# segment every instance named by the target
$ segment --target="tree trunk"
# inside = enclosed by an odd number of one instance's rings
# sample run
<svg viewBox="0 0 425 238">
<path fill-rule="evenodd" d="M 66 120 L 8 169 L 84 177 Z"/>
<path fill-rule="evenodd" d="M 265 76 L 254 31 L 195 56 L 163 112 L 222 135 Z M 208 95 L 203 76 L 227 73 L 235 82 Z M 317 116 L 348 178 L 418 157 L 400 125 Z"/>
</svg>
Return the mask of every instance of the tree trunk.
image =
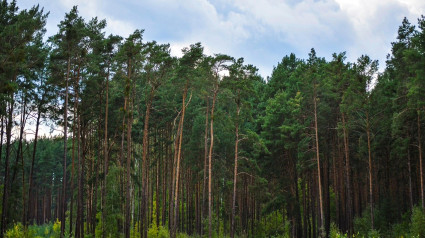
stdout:
<svg viewBox="0 0 425 238">
<path fill-rule="evenodd" d="M 349 150 L 348 139 L 348 134 L 345 116 L 345 113 L 342 113 L 342 117 L 344 142 L 344 149 L 346 162 L 345 166 L 346 172 L 346 181 L 347 201 L 346 205 L 347 207 L 346 209 L 347 215 L 346 219 L 348 232 L 351 235 L 353 231 L 352 228 L 352 197 L 350 182 L 351 181 L 350 172 L 351 168 L 350 167 Z"/>
<path fill-rule="evenodd" d="M 80 70 L 79 68 L 76 81 L 75 88 L 75 92 L 74 113 L 74 121 L 72 131 L 73 131 L 72 140 L 72 161 L 71 176 L 70 181 L 71 179 L 71 185 L 70 192 L 71 190 L 70 207 L 70 219 L 69 234 L 72 235 L 73 227 L 73 216 L 74 196 L 74 186 L 75 166 L 75 126 L 80 127 L 77 123 L 78 120 L 75 118 L 77 118 L 78 104 L 78 84 L 80 75 Z M 77 140 L 79 139 L 77 136 Z"/>
<path fill-rule="evenodd" d="M 84 234 L 83 212 L 83 198 L 84 188 L 83 190 L 84 184 L 85 155 L 84 151 L 85 147 L 84 142 L 85 142 L 84 137 L 84 135 L 82 135 L 81 127 L 82 127 L 81 123 L 81 119 L 80 115 L 77 115 L 78 124 L 77 131 L 77 157 L 79 161 L 78 172 L 79 172 L 78 179 L 78 189 L 77 214 L 75 232 L 75 238 L 84 237 L 83 232 Z M 81 154 L 81 153 L 81 148 L 82 146 L 83 154 Z"/>
<path fill-rule="evenodd" d="M 208 156 L 208 127 L 209 115 L 208 117 L 209 111 L 209 101 L 207 96 L 206 99 L 206 107 L 205 124 L 204 143 L 204 162 L 203 181 L 202 203 L 201 212 L 201 216 L 200 235 L 203 235 L 203 227 L 202 223 L 206 208 L 205 204 L 206 198 L 207 177 L 207 172 L 208 162 L 207 164 Z"/>
<path fill-rule="evenodd" d="M 324 224 L 323 203 L 322 189 L 321 176 L 320 156 L 319 147 L 319 138 L 318 133 L 317 112 L 317 102 L 316 89 L 316 85 L 314 85 L 314 100 L 313 98 L 314 104 L 314 109 L 315 129 L 315 140 L 316 152 L 317 166 L 317 170 L 318 176 L 317 174 L 318 181 L 319 199 L 320 219 L 319 226 L 320 232 L 324 232 Z"/>
<path fill-rule="evenodd" d="M 6 227 L 8 220 L 7 221 L 8 216 L 8 212 L 9 182 L 9 161 L 11 149 L 11 134 L 13 123 L 12 124 L 13 116 L 12 118 L 14 105 L 13 94 L 12 95 L 12 99 L 10 103 L 9 104 L 9 109 L 6 130 L 6 150 L 5 154 L 4 181 L 3 193 L 2 210 L 1 229 L 0 233 L 0 237 L 3 238 L 6 230 Z M 16 81 L 16 77 L 15 75 L 15 79 Z"/>
<path fill-rule="evenodd" d="M 421 110 L 417 109 L 417 124 L 418 142 L 418 151 L 419 157 L 420 175 L 420 182 L 421 192 L 420 190 L 421 198 L 421 203 L 423 209 L 425 205 L 424 196 L 424 191 L 423 172 L 422 158 L 421 139 L 421 132 L 420 115 L 420 111 Z"/>
<path fill-rule="evenodd" d="M 24 130 L 26 123 L 26 116 L 27 118 L 26 109 L 26 104 L 27 104 L 25 95 L 23 95 L 23 103 L 21 115 L 21 121 L 19 138 L 18 149 L 16 160 L 16 165 L 20 159 L 21 163 L 22 169 L 22 205 L 23 209 L 22 218 L 22 222 L 26 227 L 26 202 L 25 197 L 26 193 L 25 184 L 25 166 L 23 156 L 23 136 Z M 17 165 L 16 168 L 18 167 Z"/>
<path fill-rule="evenodd" d="M 108 158 L 109 160 L 108 151 L 108 115 L 109 93 L 109 67 L 108 70 L 106 78 L 106 89 L 105 110 L 105 115 L 104 136 L 104 146 L 103 150 L 104 162 L 104 185 L 102 188 L 102 238 L 105 238 L 106 232 L 105 226 L 107 214 L 106 202 L 107 186 L 107 179 L 109 163 Z"/>
<path fill-rule="evenodd" d="M 188 90 L 188 82 L 186 82 L 186 83 L 183 94 L 182 105 L 182 110 L 181 117 L 179 123 L 179 135 L 177 147 L 177 154 L 175 178 L 174 199 L 174 214 L 173 225 L 171 234 L 172 234 L 171 238 L 175 238 L 177 229 L 178 205 L 179 183 L 180 164 L 181 150 L 182 141 L 183 129 L 183 125 L 185 114 L 186 105 L 185 104 L 186 99 Z"/>
<path fill-rule="evenodd" d="M 65 97 L 64 108 L 64 147 L 63 168 L 63 175 L 62 196 L 62 200 L 61 202 L 62 206 L 61 217 L 60 215 L 61 223 L 61 237 L 65 236 L 64 235 L 65 229 L 66 216 L 65 218 L 66 210 L 66 185 L 67 181 L 66 177 L 67 165 L 67 122 L 68 113 L 67 115 L 68 107 L 68 90 L 70 67 L 70 58 L 68 58 L 68 64 L 67 73 L 65 81 L 66 81 Z"/>
<path fill-rule="evenodd" d="M 208 171 L 208 177 L 209 175 L 208 184 L 208 227 L 209 225 L 208 237 L 211 238 L 212 234 L 212 186 L 211 188 L 212 182 L 212 155 L 213 151 L 214 135 L 213 124 L 214 126 L 214 112 L 216 97 L 218 92 L 218 88 L 216 88 L 214 92 L 211 111 L 210 130 L 210 145 L 209 150 Z"/>
<path fill-rule="evenodd" d="M 150 112 L 153 99 L 155 91 L 155 90 L 152 86 L 146 107 L 144 126 L 143 134 L 143 138 L 142 161 L 142 210 L 141 208 L 142 214 L 141 213 L 142 218 L 143 228 L 141 232 L 143 233 L 141 237 L 147 237 L 147 228 L 148 228 L 146 216 L 147 200 L 147 178 L 146 180 L 148 170 L 146 166 L 147 166 L 146 159 L 147 161 L 148 149 L 148 140 L 149 126 Z"/>
<path fill-rule="evenodd" d="M 32 158 L 30 172 L 29 178 L 28 205 L 27 224 L 30 219 L 32 219 L 31 214 L 33 214 L 33 206 L 31 206 L 31 202 L 33 201 L 34 197 L 33 192 L 33 180 L 34 168 L 36 152 L 38 137 L 39 128 L 41 115 L 41 104 L 39 104 L 38 109 L 36 123 L 35 133 L 33 145 Z M 36 197 L 35 197 L 36 200 L 38 198 Z"/>
<path fill-rule="evenodd" d="M 413 202 L 413 197 L 412 186 L 411 169 L 411 164 L 410 151 L 409 144 L 407 149 L 408 165 L 408 171 L 409 187 L 409 195 L 410 207 L 412 211 L 414 207 Z"/>
<path fill-rule="evenodd" d="M 368 146 L 368 151 L 369 171 L 369 193 L 371 218 L 371 223 L 372 231 L 374 228 L 374 222 L 373 195 L 373 186 L 372 165 L 371 146 L 370 129 L 369 114 L 370 113 L 366 112 L 366 127 Z"/>
<path fill-rule="evenodd" d="M 237 111 L 236 109 L 237 114 L 235 128 L 235 148 L 234 175 L 233 194 L 232 205 L 231 224 L 231 238 L 234 238 L 235 229 L 234 225 L 235 215 L 236 193 L 237 185 L 238 162 L 238 154 L 239 134 L 239 122 L 240 106 L 238 101 L 237 104 Z"/>
<path fill-rule="evenodd" d="M 124 230 L 125 238 L 129 238 L 130 236 L 131 217 L 130 214 L 130 192 L 131 188 L 130 177 L 131 150 L 131 135 L 132 113 L 131 106 L 132 104 L 130 99 L 131 75 L 131 59 L 129 59 L 128 66 L 128 72 L 126 82 L 127 80 L 126 91 L 126 95 L 128 103 L 128 110 L 124 112 L 127 114 L 127 147 L 126 170 L 126 187 L 125 192 L 126 196 L 125 211 L 125 225 Z"/>
</svg>

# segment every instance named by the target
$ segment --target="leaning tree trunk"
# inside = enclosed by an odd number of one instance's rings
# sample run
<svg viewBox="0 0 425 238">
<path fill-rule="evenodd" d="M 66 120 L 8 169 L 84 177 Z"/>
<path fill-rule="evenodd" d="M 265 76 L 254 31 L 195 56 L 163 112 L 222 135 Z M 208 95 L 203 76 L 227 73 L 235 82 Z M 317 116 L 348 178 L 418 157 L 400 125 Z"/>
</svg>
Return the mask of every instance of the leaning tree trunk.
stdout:
<svg viewBox="0 0 425 238">
<path fill-rule="evenodd" d="M 177 154 L 175 178 L 174 198 L 173 215 L 173 219 L 171 235 L 172 238 L 175 238 L 177 230 L 178 205 L 179 183 L 180 162 L 181 154 L 182 137 L 183 133 L 183 125 L 185 114 L 185 110 L 186 106 L 185 103 L 187 95 L 188 89 L 188 82 L 186 82 L 185 88 L 183 93 L 182 108 L 182 112 L 181 117 L 179 123 L 179 127 L 178 132 L 179 132 L 177 148 Z"/>
</svg>

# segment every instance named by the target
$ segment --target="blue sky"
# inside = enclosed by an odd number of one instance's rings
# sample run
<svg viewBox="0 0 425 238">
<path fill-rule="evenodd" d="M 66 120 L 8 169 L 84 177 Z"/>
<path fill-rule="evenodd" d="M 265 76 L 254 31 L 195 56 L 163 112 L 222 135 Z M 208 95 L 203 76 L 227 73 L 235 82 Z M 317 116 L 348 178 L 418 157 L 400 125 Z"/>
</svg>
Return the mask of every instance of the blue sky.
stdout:
<svg viewBox="0 0 425 238">
<path fill-rule="evenodd" d="M 136 29 L 145 29 L 144 37 L 145 41 L 155 40 L 161 43 L 170 43 L 173 55 L 181 55 L 181 48 L 200 41 L 205 48 L 205 54 L 221 53 L 228 54 L 236 58 L 243 57 L 245 61 L 258 67 L 261 75 L 265 78 L 271 74 L 273 67 L 286 55 L 294 53 L 300 58 L 307 58 L 311 48 L 315 48 L 318 56 L 330 59 L 332 53 L 346 51 L 348 59 L 351 63 L 364 53 L 379 60 L 381 71 L 385 65 L 386 54 L 390 53 L 391 43 L 396 37 L 398 27 L 405 16 L 415 25 L 421 14 L 425 14 L 425 1 L 419 0 L 232 0 L 81 0 L 16 0 L 21 9 L 28 8 L 37 3 L 50 13 L 47 24 L 47 36 L 57 33 L 57 25 L 74 5 L 78 5 L 79 13 L 87 20 L 96 16 L 107 21 L 108 25 L 106 29 L 107 34 L 113 33 L 126 37 Z"/>
</svg>

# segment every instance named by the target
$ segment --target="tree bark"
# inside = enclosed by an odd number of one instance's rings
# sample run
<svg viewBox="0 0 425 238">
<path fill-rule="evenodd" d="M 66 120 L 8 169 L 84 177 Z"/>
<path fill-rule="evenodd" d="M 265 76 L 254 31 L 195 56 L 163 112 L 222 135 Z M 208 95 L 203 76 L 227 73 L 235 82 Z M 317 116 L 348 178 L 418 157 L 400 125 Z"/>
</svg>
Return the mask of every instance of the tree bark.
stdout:
<svg viewBox="0 0 425 238">
<path fill-rule="evenodd" d="M 142 231 L 142 237 L 147 237 L 147 221 L 146 217 L 147 199 L 147 178 L 146 180 L 148 170 L 146 166 L 147 166 L 146 159 L 147 161 L 148 149 L 148 138 L 149 126 L 150 112 L 155 90 L 152 86 L 149 96 L 146 108 L 144 126 L 143 134 L 143 138 L 142 161 L 142 207 L 143 205 L 141 217 L 142 215 L 142 219 L 143 227 Z"/>
<path fill-rule="evenodd" d="M 236 103 L 237 107 L 236 113 L 237 112 L 235 128 L 235 151 L 234 172 L 233 191 L 232 207 L 231 222 L 231 238 L 235 237 L 234 236 L 235 230 L 234 224 L 235 216 L 236 196 L 237 183 L 238 163 L 238 154 L 239 134 L 239 123 L 240 107 L 239 102 Z"/>
<path fill-rule="evenodd" d="M 108 112 L 109 106 L 108 108 L 109 100 L 109 67 L 108 70 L 106 77 L 106 88 L 105 111 L 105 115 L 104 136 L 104 146 L 103 150 L 104 162 L 104 185 L 102 191 L 102 238 L 105 238 L 106 232 L 105 225 L 107 214 L 106 202 L 107 186 L 107 178 L 109 165 L 108 144 Z"/>
<path fill-rule="evenodd" d="M 314 104 L 314 110 L 315 130 L 315 139 L 316 153 L 317 165 L 318 181 L 319 199 L 320 215 L 320 219 L 319 226 L 321 231 L 320 232 L 324 231 L 324 224 L 323 203 L 322 187 L 321 176 L 320 156 L 319 147 L 319 143 L 317 115 L 317 98 L 316 85 L 314 85 L 314 100 L 313 98 Z"/>
<path fill-rule="evenodd" d="M 420 111 L 421 110 L 417 109 L 417 120 L 418 146 L 419 161 L 420 171 L 420 183 L 421 189 L 420 193 L 421 195 L 421 203 L 423 209 L 425 206 L 424 195 L 424 191 L 423 172 L 422 154 L 421 137 L 421 132 L 420 115 Z"/>
<path fill-rule="evenodd" d="M 186 99 L 188 90 L 188 82 L 186 82 L 183 94 L 182 105 L 182 110 L 181 117 L 179 123 L 179 131 L 178 129 L 179 135 L 177 148 L 177 156 L 175 178 L 174 207 L 173 206 L 174 212 L 173 217 L 174 215 L 172 231 L 171 233 L 173 235 L 170 237 L 175 238 L 177 229 L 178 205 L 179 183 L 180 164 L 181 152 L 182 139 L 183 131 L 183 126 L 185 114 L 186 105 L 185 104 Z"/>
<path fill-rule="evenodd" d="M 347 216 L 346 220 L 347 224 L 347 228 L 350 235 L 352 234 L 352 197 L 350 182 L 351 181 L 350 172 L 351 168 L 350 167 L 349 148 L 348 141 L 348 134 L 345 116 L 345 113 L 342 113 L 343 132 L 344 142 L 344 149 L 346 162 L 345 166 L 346 172 L 346 178 L 347 204 L 346 202 L 347 209 L 346 207 Z"/>
<path fill-rule="evenodd" d="M 125 238 L 129 238 L 130 236 L 131 217 L 130 214 L 130 192 L 131 188 L 130 177 L 131 150 L 131 132 L 132 116 L 130 95 L 131 79 L 131 59 L 129 59 L 128 66 L 127 80 L 126 91 L 126 95 L 128 103 L 128 110 L 126 111 L 127 117 L 127 137 L 126 139 L 127 143 L 127 147 L 126 170 L 126 187 L 125 192 L 126 196 L 125 211 L 125 225 L 124 230 Z"/>
<path fill-rule="evenodd" d="M 62 196 L 62 200 L 61 202 L 62 206 L 61 217 L 60 215 L 61 221 L 61 237 L 65 236 L 64 235 L 65 229 L 65 224 L 66 220 L 65 216 L 66 210 L 66 185 L 67 181 L 66 177 L 67 165 L 67 122 L 68 113 L 67 115 L 68 107 L 68 91 L 70 67 L 70 57 L 68 57 L 68 63 L 66 79 L 65 99 L 64 106 L 64 147 L 63 168 L 63 175 Z"/>
<path fill-rule="evenodd" d="M 209 111 L 209 101 L 207 96 L 206 99 L 206 107 L 205 124 L 204 143 L 204 162 L 203 181 L 203 190 L 202 199 L 201 216 L 200 235 L 203 235 L 203 227 L 202 222 L 205 212 L 206 208 L 205 204 L 206 198 L 207 172 L 208 162 L 207 164 L 208 156 L 208 127 L 209 115 L 208 117 Z"/>
<path fill-rule="evenodd" d="M 372 164 L 371 147 L 370 128 L 369 114 L 370 113 L 366 112 L 366 127 L 368 146 L 368 151 L 369 171 L 369 193 L 371 218 L 371 225 L 372 231 L 374 228 L 374 222 L 373 195 L 373 187 Z"/>
<path fill-rule="evenodd" d="M 41 115 L 41 104 L 38 105 L 38 110 L 37 115 L 35 133 L 33 145 L 32 158 L 30 171 L 29 180 L 28 201 L 28 205 L 27 224 L 31 217 L 32 219 L 31 214 L 33 214 L 33 207 L 30 203 L 32 202 L 34 198 L 33 191 L 33 182 L 34 168 L 35 160 L 37 145 L 39 128 Z"/>
<path fill-rule="evenodd" d="M 413 196 L 412 185 L 411 168 L 411 164 L 410 151 L 409 144 L 407 149 L 408 163 L 408 171 L 409 187 L 409 193 L 410 207 L 412 211 L 414 207 L 413 202 Z"/>
<path fill-rule="evenodd" d="M 5 233 L 6 229 L 8 214 L 8 209 L 9 187 L 9 175 L 9 163 L 11 148 L 11 133 L 13 124 L 12 123 L 13 118 L 12 115 L 13 115 L 14 103 L 13 95 L 12 93 L 12 98 L 10 103 L 9 104 L 9 109 L 6 130 L 6 145 L 4 175 L 3 199 L 2 204 L 2 215 L 1 224 L 0 237 L 3 238 Z M 16 81 L 16 77 L 15 75 L 15 79 Z"/>
<path fill-rule="evenodd" d="M 208 170 L 208 178 L 209 176 L 208 183 L 208 227 L 209 225 L 208 237 L 211 238 L 212 234 L 212 182 L 212 155 L 213 151 L 214 135 L 213 124 L 214 126 L 214 113 L 216 97 L 218 92 L 218 85 L 217 87 L 214 91 L 214 93 L 211 110 L 210 131 L 210 145 L 209 149 Z"/>
</svg>

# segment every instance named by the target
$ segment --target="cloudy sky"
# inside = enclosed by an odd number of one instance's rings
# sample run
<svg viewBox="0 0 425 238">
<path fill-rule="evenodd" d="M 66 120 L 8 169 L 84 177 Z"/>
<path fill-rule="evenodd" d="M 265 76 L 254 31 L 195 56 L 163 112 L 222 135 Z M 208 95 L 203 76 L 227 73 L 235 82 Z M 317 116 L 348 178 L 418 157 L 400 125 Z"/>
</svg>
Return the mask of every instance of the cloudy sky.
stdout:
<svg viewBox="0 0 425 238">
<path fill-rule="evenodd" d="M 274 66 L 287 54 L 294 53 L 300 58 L 307 58 L 311 48 L 315 48 L 318 55 L 330 59 L 333 52 L 347 51 L 348 61 L 355 61 L 360 55 L 365 54 L 380 61 L 381 71 L 385 64 L 386 55 L 390 52 L 391 42 L 395 40 L 398 27 L 405 16 L 415 25 L 421 14 L 425 14 L 425 1 L 421 0 L 232 0 L 67 0 L 38 0 L 39 5 L 50 12 L 47 24 L 47 36 L 57 33 L 57 25 L 74 5 L 78 5 L 79 12 L 87 20 L 95 16 L 108 21 L 106 32 L 120 35 L 126 37 L 136 29 L 145 29 L 144 37 L 145 41 L 155 40 L 161 43 L 171 43 L 172 55 L 181 55 L 181 48 L 201 41 L 207 54 L 224 53 L 238 58 L 243 57 L 245 61 L 258 67 L 263 78 L 269 76 Z M 28 8 L 37 3 L 33 0 L 17 0 L 20 9 Z"/>
</svg>

